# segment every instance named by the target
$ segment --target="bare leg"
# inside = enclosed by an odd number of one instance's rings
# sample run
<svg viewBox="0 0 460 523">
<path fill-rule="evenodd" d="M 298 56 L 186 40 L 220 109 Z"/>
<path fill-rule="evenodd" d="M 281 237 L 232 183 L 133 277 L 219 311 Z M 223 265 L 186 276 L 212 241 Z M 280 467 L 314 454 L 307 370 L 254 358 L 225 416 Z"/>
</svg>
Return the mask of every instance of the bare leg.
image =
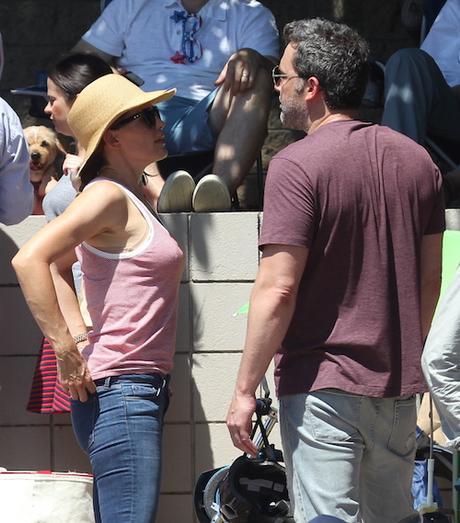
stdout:
<svg viewBox="0 0 460 523">
<path fill-rule="evenodd" d="M 247 91 L 238 93 L 232 97 L 229 91 L 221 88 L 217 95 L 210 111 L 209 121 L 212 129 L 219 135 L 216 144 L 213 173 L 224 179 L 232 194 L 243 181 L 254 163 L 266 136 L 267 123 L 270 107 L 270 100 L 273 87 L 269 73 L 263 69 L 259 69 L 253 88 Z"/>
</svg>

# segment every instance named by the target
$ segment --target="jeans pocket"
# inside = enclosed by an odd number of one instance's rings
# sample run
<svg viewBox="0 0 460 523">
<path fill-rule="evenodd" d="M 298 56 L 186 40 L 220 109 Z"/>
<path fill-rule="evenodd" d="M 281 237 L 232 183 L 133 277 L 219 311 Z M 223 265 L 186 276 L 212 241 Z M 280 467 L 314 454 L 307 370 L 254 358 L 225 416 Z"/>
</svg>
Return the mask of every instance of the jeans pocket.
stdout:
<svg viewBox="0 0 460 523">
<path fill-rule="evenodd" d="M 157 398 L 159 395 L 160 389 L 154 385 L 148 384 L 140 384 L 134 383 L 132 384 L 127 384 L 123 387 L 124 395 L 127 400 L 145 399 L 147 400 Z"/>
<path fill-rule="evenodd" d="M 307 394 L 306 399 L 305 409 L 311 432 L 316 441 L 328 443 L 336 443 L 350 441 L 354 441 L 359 435 L 358 425 L 360 413 L 361 397 L 322 390 Z"/>
<path fill-rule="evenodd" d="M 416 414 L 415 397 L 405 399 L 395 400 L 393 415 L 393 423 L 388 442 L 388 449 L 394 453 L 402 457 L 410 456 L 415 450 L 416 444 Z"/>
<path fill-rule="evenodd" d="M 162 421 L 166 402 L 167 390 L 166 388 L 160 389 L 152 384 L 126 384 L 123 388 L 123 392 L 128 416 L 144 416 L 156 418 Z"/>
<path fill-rule="evenodd" d="M 87 453 L 94 440 L 94 428 L 99 409 L 98 394 L 91 394 L 86 402 L 81 402 L 77 400 L 71 400 L 71 414 L 73 430 L 80 447 Z"/>
</svg>

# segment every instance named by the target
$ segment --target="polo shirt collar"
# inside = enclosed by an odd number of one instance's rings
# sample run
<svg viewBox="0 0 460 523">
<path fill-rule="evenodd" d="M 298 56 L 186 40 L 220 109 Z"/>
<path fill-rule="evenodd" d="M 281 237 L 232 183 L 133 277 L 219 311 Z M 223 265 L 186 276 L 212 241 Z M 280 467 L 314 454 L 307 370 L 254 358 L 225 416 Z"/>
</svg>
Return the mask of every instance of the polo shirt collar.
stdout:
<svg viewBox="0 0 460 523">
<path fill-rule="evenodd" d="M 229 3 L 220 1 L 220 2 L 213 0 L 209 0 L 207 4 L 204 7 L 209 10 L 210 17 L 221 21 L 225 21 L 227 17 L 227 11 L 229 8 Z M 171 8 L 175 7 L 179 8 L 183 8 L 183 7 L 179 0 L 164 0 L 164 8 Z"/>
</svg>

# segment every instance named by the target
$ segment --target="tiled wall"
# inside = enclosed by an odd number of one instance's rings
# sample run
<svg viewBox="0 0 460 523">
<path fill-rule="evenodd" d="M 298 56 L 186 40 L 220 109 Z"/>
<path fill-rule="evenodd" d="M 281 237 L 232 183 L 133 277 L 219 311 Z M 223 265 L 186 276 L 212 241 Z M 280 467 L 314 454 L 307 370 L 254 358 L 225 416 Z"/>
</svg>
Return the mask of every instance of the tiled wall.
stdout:
<svg viewBox="0 0 460 523">
<path fill-rule="evenodd" d="M 246 315 L 233 315 L 248 300 L 258 263 L 257 241 L 259 226 L 259 212 L 218 214 L 186 214 L 164 215 L 165 222 L 185 251 L 187 262 L 181 286 L 176 360 L 172 383 L 173 397 L 166 421 L 163 458 L 164 467 L 158 523 L 188 523 L 194 521 L 192 503 L 195 480 L 202 471 L 226 464 L 239 455 L 231 443 L 224 421 L 236 374 L 245 333 Z M 26 406 L 41 336 L 26 306 L 9 261 L 17 250 L 45 221 L 42 217 L 32 216 L 19 225 L 0 228 L 0 330 L 3 340 L 0 352 L 0 465 L 9 469 L 35 470 L 42 469 L 90 471 L 88 461 L 75 442 L 68 415 L 40 415 L 27 412 Z M 271 439 L 277 443 L 280 437 L 276 432 Z"/>
</svg>

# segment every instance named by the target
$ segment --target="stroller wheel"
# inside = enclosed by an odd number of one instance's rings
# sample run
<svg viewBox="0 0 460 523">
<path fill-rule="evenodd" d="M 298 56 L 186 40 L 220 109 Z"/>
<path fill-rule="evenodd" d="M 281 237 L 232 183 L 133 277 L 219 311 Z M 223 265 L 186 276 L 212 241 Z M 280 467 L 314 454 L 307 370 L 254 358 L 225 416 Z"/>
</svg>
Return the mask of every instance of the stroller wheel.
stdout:
<svg viewBox="0 0 460 523">
<path fill-rule="evenodd" d="M 220 482 L 227 472 L 229 468 L 228 465 L 219 468 L 204 472 L 199 477 L 196 484 L 194 494 L 194 501 L 196 514 L 200 523 L 210 523 L 216 512 L 212 507 L 215 500 L 215 494 Z"/>
<path fill-rule="evenodd" d="M 215 515 L 216 511 L 211 507 L 215 501 L 216 491 L 221 481 L 225 476 L 229 470 L 230 466 L 224 466 L 213 475 L 209 480 L 204 490 L 203 495 L 203 500 L 204 508 L 208 516 L 212 519 Z"/>
</svg>

